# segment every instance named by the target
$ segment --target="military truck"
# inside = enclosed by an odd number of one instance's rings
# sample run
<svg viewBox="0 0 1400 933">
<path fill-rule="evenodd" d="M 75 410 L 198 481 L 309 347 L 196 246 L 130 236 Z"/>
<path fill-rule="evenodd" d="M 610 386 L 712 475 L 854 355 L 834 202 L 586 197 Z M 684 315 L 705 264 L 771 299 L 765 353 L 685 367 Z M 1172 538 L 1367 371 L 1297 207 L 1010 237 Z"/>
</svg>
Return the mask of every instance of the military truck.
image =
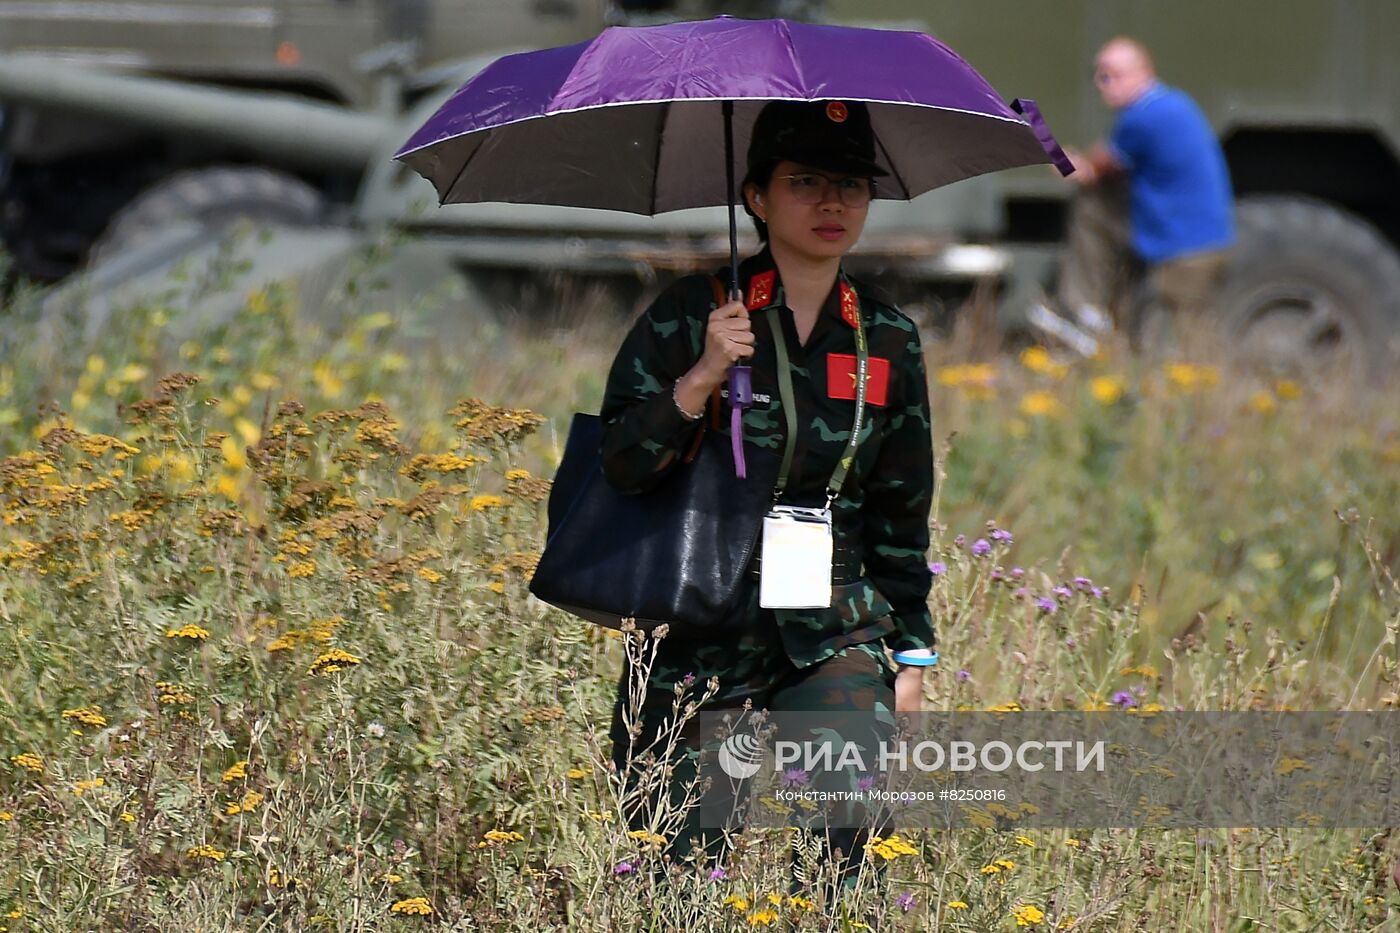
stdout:
<svg viewBox="0 0 1400 933">
<path fill-rule="evenodd" d="M 523 5 L 473 0 L 269 0 L 232 7 L 210 0 L 145 5 L 96 1 L 78 7 L 0 1 L 0 236 L 24 273 L 55 280 L 88 262 L 107 302 L 120 286 L 155 281 L 165 263 L 210 245 L 210 236 L 237 216 L 259 217 L 295 239 L 264 248 L 253 272 L 295 275 L 299 256 L 327 260 L 388 229 L 407 235 L 439 268 L 465 271 L 477 283 L 514 270 L 520 281 L 539 281 L 543 271 L 603 275 L 640 282 L 720 260 L 726 250 L 723 210 L 688 211 L 652 218 L 578 209 L 492 205 L 437 206 L 427 184 L 388 157 L 457 85 L 505 50 L 582 40 L 608 24 L 733 11 L 929 30 L 959 51 L 1006 95 L 1035 96 L 1060 139 L 1085 146 L 1108 125 L 1088 71 L 1095 49 L 1115 33 L 1133 34 L 1151 45 L 1162 76 L 1199 99 L 1221 135 L 1240 198 L 1240 254 L 1221 309 L 1241 346 L 1275 358 L 1324 358 L 1350 367 L 1387 365 L 1400 324 L 1399 66 L 1383 46 L 1400 24 L 1400 9 L 1386 0 L 1339 3 L 1183 0 L 1168 7 L 1145 0 L 1072 0 L 1029 8 L 1017 0 L 989 0 L 975 7 L 950 0 L 751 0 L 743 4 L 703 0 L 541 0 Z M 942 298 L 988 284 L 1000 289 L 1002 322 L 1009 327 L 1054 272 L 1070 186 L 1044 167 L 967 180 L 905 203 L 880 202 L 854 262 L 898 291 L 908 305 L 937 311 Z"/>
</svg>

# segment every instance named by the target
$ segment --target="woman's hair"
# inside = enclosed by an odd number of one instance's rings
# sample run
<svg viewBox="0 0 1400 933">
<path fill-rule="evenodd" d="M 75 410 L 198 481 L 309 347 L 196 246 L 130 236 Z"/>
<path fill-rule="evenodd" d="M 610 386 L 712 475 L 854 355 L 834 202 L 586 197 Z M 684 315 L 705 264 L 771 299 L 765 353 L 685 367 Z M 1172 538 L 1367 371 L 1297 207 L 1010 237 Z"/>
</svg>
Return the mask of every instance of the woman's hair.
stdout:
<svg viewBox="0 0 1400 933">
<path fill-rule="evenodd" d="M 759 191 L 766 191 L 772 179 L 773 173 L 778 164 L 778 160 L 767 160 L 758 163 L 749 169 L 739 190 L 743 193 L 751 182 Z M 767 224 L 754 213 L 749 204 L 747 197 L 741 197 L 744 210 L 751 218 L 760 241 L 766 243 L 768 239 L 768 233 Z"/>
</svg>

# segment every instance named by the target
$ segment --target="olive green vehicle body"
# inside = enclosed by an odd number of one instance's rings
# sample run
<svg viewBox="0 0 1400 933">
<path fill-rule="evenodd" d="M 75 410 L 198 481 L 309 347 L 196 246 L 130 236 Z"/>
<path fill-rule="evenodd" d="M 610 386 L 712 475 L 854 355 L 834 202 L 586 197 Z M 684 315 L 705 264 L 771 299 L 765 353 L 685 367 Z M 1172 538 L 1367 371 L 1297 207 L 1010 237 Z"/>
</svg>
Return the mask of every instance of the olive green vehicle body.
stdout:
<svg viewBox="0 0 1400 933">
<path fill-rule="evenodd" d="M 170 0 L 0 1 L 0 236 L 30 277 L 57 281 L 97 256 L 128 260 L 107 272 L 109 284 L 153 282 L 162 267 L 209 245 L 207 217 L 173 218 L 152 244 L 147 203 L 141 261 L 129 259 L 133 206 L 178 175 L 212 167 L 255 167 L 275 173 L 306 204 L 293 222 L 270 216 L 303 244 L 337 243 L 306 255 L 333 255 L 390 233 L 406 233 L 442 269 L 622 275 L 649 285 L 659 275 L 716 264 L 726 253 L 727 222 L 721 208 L 644 217 L 605 211 L 514 205 L 437 205 L 429 185 L 389 157 L 463 80 L 504 52 L 585 40 L 610 24 L 713 14 L 782 15 L 931 32 L 967 58 L 1006 97 L 1034 97 L 1061 141 L 1084 148 L 1106 132 L 1111 120 L 1090 79 L 1096 48 L 1116 34 L 1136 35 L 1152 49 L 1161 77 L 1198 99 L 1222 140 L 1238 195 L 1272 197 L 1242 220 L 1242 238 L 1270 232 L 1268 281 L 1240 283 L 1241 319 L 1296 320 L 1304 335 L 1325 330 L 1367 350 L 1390 342 L 1400 326 L 1400 278 L 1400 66 L 1389 47 L 1400 32 L 1400 5 L 1390 0 L 997 0 L 674 0 L 517 0 Z M 1071 186 L 1046 165 L 967 180 L 907 202 L 879 202 L 854 261 L 913 300 L 948 283 L 1000 285 L 1003 323 L 1016 323 L 1018 311 L 1054 273 Z M 1269 227 L 1279 207 L 1299 225 L 1340 229 L 1341 257 L 1323 266 L 1380 265 L 1359 291 L 1304 270 L 1306 246 Z M 296 275 L 285 248 L 274 246 L 253 263 L 253 273 Z"/>
</svg>

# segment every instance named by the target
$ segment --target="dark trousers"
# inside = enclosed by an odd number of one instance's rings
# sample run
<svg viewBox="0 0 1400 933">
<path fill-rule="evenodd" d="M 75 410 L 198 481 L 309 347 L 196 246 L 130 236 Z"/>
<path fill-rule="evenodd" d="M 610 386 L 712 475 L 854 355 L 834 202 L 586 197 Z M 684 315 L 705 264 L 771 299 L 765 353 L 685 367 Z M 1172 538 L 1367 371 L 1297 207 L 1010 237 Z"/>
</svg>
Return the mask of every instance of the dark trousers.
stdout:
<svg viewBox="0 0 1400 933">
<path fill-rule="evenodd" d="M 700 712 L 739 711 L 746 705 L 775 713 L 823 714 L 839 731 L 843 713 L 862 714 L 850 718 L 843 739 L 871 749 L 894 733 L 894 673 L 879 644 L 851 646 L 816 664 L 799 669 L 786 657 L 772 612 L 759 609 L 754 630 L 717 655 L 709 644 L 702 670 L 687 666 L 696 655 L 692 643 L 664 638 L 653 681 L 640 705 L 640 736 L 629 737 L 623 714 L 630 710 L 627 670 L 620 679 L 610 735 L 613 761 L 632 787 L 638 786 L 642 765 L 635 759 L 674 718 L 675 691 L 672 685 L 679 672 L 693 672 L 698 696 L 710 676 L 718 677 L 721 689 Z M 748 818 L 749 781 L 729 779 L 707 763 L 702 773 L 716 776 L 665 846 L 672 859 L 685 860 L 697 846 L 704 854 L 703 865 L 723 864 L 730 845 L 725 832 L 740 829 Z M 715 750 L 717 742 L 701 735 L 698 714 L 684 723 L 670 763 L 674 770 L 662 793 L 653 793 L 627 816 L 630 829 L 649 828 L 663 792 L 673 811 L 679 808 L 700 769 L 701 749 Z M 877 816 L 857 828 L 812 826 L 823 841 L 824 857 L 837 860 L 837 875 L 844 884 L 854 883 L 874 821 L 876 833 L 888 834 Z M 861 776 L 833 771 L 814 778 L 813 787 L 854 787 Z M 716 825 L 715 814 L 724 815 L 725 826 Z"/>
</svg>

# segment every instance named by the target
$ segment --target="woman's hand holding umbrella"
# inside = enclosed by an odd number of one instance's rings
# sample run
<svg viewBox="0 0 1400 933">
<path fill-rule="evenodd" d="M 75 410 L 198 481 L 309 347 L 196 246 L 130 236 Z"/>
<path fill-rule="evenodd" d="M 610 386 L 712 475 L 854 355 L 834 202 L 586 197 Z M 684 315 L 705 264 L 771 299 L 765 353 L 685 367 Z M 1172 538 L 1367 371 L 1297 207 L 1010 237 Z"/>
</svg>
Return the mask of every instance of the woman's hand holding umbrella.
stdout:
<svg viewBox="0 0 1400 933">
<path fill-rule="evenodd" d="M 754 338 L 747 309 L 741 301 L 735 300 L 721 306 L 710 313 L 707 324 L 704 349 L 701 357 L 687 374 L 681 379 L 676 392 L 677 401 L 686 412 L 700 412 L 713 389 L 725 381 L 730 366 L 753 354 Z"/>
</svg>

